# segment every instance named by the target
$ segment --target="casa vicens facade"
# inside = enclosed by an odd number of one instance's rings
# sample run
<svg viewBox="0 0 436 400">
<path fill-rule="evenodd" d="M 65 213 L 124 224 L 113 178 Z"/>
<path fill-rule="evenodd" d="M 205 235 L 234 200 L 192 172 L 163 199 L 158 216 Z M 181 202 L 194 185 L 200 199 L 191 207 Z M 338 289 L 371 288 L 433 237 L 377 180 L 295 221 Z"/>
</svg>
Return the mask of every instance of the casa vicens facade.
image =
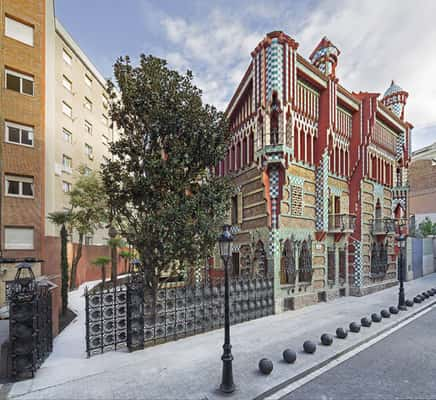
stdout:
<svg viewBox="0 0 436 400">
<path fill-rule="evenodd" d="M 298 53 L 298 43 L 280 30 L 268 34 L 251 53 L 251 61 L 226 110 L 233 135 L 227 155 L 214 169 L 217 175 L 231 175 L 236 187 L 236 194 L 232 199 L 231 222 L 236 228 L 231 271 L 235 275 L 274 275 L 275 311 L 279 312 L 345 295 L 362 295 L 394 285 L 397 281 L 397 252 L 393 218 L 408 218 L 407 174 L 412 125 L 405 120 L 404 110 L 408 94 L 393 82 L 383 96 L 378 93 L 348 91 L 341 84 L 336 72 L 340 50 L 324 36 L 307 60 Z M 216 259 L 212 274 L 219 275 L 222 267 Z"/>
</svg>

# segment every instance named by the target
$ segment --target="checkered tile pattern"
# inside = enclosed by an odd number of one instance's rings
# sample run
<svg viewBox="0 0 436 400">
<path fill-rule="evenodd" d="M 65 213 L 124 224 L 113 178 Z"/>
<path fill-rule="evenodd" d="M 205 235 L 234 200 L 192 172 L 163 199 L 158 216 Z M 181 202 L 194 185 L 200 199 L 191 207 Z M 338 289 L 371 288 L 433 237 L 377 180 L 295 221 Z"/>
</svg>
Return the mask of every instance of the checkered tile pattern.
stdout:
<svg viewBox="0 0 436 400">
<path fill-rule="evenodd" d="M 272 229 L 269 233 L 269 245 L 268 243 L 269 256 L 272 257 L 280 251 L 279 242 L 278 243 L 279 235 L 279 231 L 276 229 Z"/>
<path fill-rule="evenodd" d="M 272 92 L 275 91 L 278 93 L 278 97 L 282 99 L 283 77 L 283 46 L 279 44 L 277 38 L 273 38 L 271 45 L 266 49 L 266 90 L 267 98 L 270 100 L 272 96 Z"/>
<path fill-rule="evenodd" d="M 316 168 L 315 196 L 316 196 L 315 202 L 316 206 L 316 217 L 315 226 L 317 231 L 324 231 L 328 224 L 328 181 L 329 161 L 329 157 L 327 152 L 325 152 L 322 158 L 321 165 Z"/>
<path fill-rule="evenodd" d="M 357 240 L 353 240 L 354 250 L 354 286 L 359 287 L 359 288 L 363 286 L 363 275 L 362 254 L 362 249 L 361 242 Z"/>
</svg>

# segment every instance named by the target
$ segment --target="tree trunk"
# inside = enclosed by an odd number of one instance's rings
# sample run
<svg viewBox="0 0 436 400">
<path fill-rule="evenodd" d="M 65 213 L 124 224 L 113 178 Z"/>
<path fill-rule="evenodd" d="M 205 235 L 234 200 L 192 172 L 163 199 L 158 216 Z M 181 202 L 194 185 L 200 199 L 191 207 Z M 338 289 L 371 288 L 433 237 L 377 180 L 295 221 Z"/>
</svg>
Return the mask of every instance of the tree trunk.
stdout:
<svg viewBox="0 0 436 400">
<path fill-rule="evenodd" d="M 111 280 L 114 286 L 116 285 L 117 277 L 117 250 L 116 246 L 111 246 Z"/>
<path fill-rule="evenodd" d="M 68 271 L 67 248 L 67 231 L 65 225 L 62 225 L 60 233 L 61 239 L 61 287 L 62 309 L 62 315 L 64 315 L 67 309 L 68 305 Z"/>
<path fill-rule="evenodd" d="M 79 233 L 79 240 L 77 249 L 76 253 L 73 258 L 71 270 L 70 283 L 70 290 L 72 290 L 76 289 L 77 267 L 82 255 L 83 240 L 84 236 L 83 233 Z"/>
<path fill-rule="evenodd" d="M 103 290 L 105 286 L 106 274 L 106 265 L 102 265 L 102 284 Z"/>
</svg>

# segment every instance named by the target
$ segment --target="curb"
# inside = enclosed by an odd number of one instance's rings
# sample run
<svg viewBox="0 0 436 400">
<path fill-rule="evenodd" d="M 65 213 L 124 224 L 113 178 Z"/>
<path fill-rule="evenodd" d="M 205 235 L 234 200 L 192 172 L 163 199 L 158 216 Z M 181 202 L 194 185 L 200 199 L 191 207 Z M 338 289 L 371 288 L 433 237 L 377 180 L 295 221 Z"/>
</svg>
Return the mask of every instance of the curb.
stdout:
<svg viewBox="0 0 436 400">
<path fill-rule="evenodd" d="M 394 328 L 405 321 L 415 316 L 425 310 L 435 305 L 436 305 L 436 299 L 434 301 L 418 309 L 413 310 L 414 312 L 406 315 L 402 318 L 397 320 L 390 326 L 386 327 L 370 336 L 347 348 L 337 353 L 325 360 L 288 379 L 255 397 L 253 400 L 261 400 L 265 399 L 291 384 L 324 367 L 340 357 L 352 351 L 358 347 L 368 342 Z"/>
</svg>

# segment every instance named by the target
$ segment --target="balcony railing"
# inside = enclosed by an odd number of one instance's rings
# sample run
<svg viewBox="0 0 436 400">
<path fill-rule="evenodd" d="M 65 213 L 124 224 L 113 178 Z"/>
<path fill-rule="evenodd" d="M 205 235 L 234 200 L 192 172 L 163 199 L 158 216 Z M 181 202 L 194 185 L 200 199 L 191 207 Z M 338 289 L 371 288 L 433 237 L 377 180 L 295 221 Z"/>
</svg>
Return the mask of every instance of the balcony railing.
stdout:
<svg viewBox="0 0 436 400">
<path fill-rule="evenodd" d="M 377 218 L 373 219 L 370 221 L 371 225 L 371 233 L 374 235 L 385 235 L 391 233 L 395 233 L 395 220 L 391 218 Z"/>
<path fill-rule="evenodd" d="M 353 232 L 355 228 L 356 215 L 348 214 L 329 214 L 329 232 L 334 232 L 336 233 L 341 232 Z"/>
</svg>

